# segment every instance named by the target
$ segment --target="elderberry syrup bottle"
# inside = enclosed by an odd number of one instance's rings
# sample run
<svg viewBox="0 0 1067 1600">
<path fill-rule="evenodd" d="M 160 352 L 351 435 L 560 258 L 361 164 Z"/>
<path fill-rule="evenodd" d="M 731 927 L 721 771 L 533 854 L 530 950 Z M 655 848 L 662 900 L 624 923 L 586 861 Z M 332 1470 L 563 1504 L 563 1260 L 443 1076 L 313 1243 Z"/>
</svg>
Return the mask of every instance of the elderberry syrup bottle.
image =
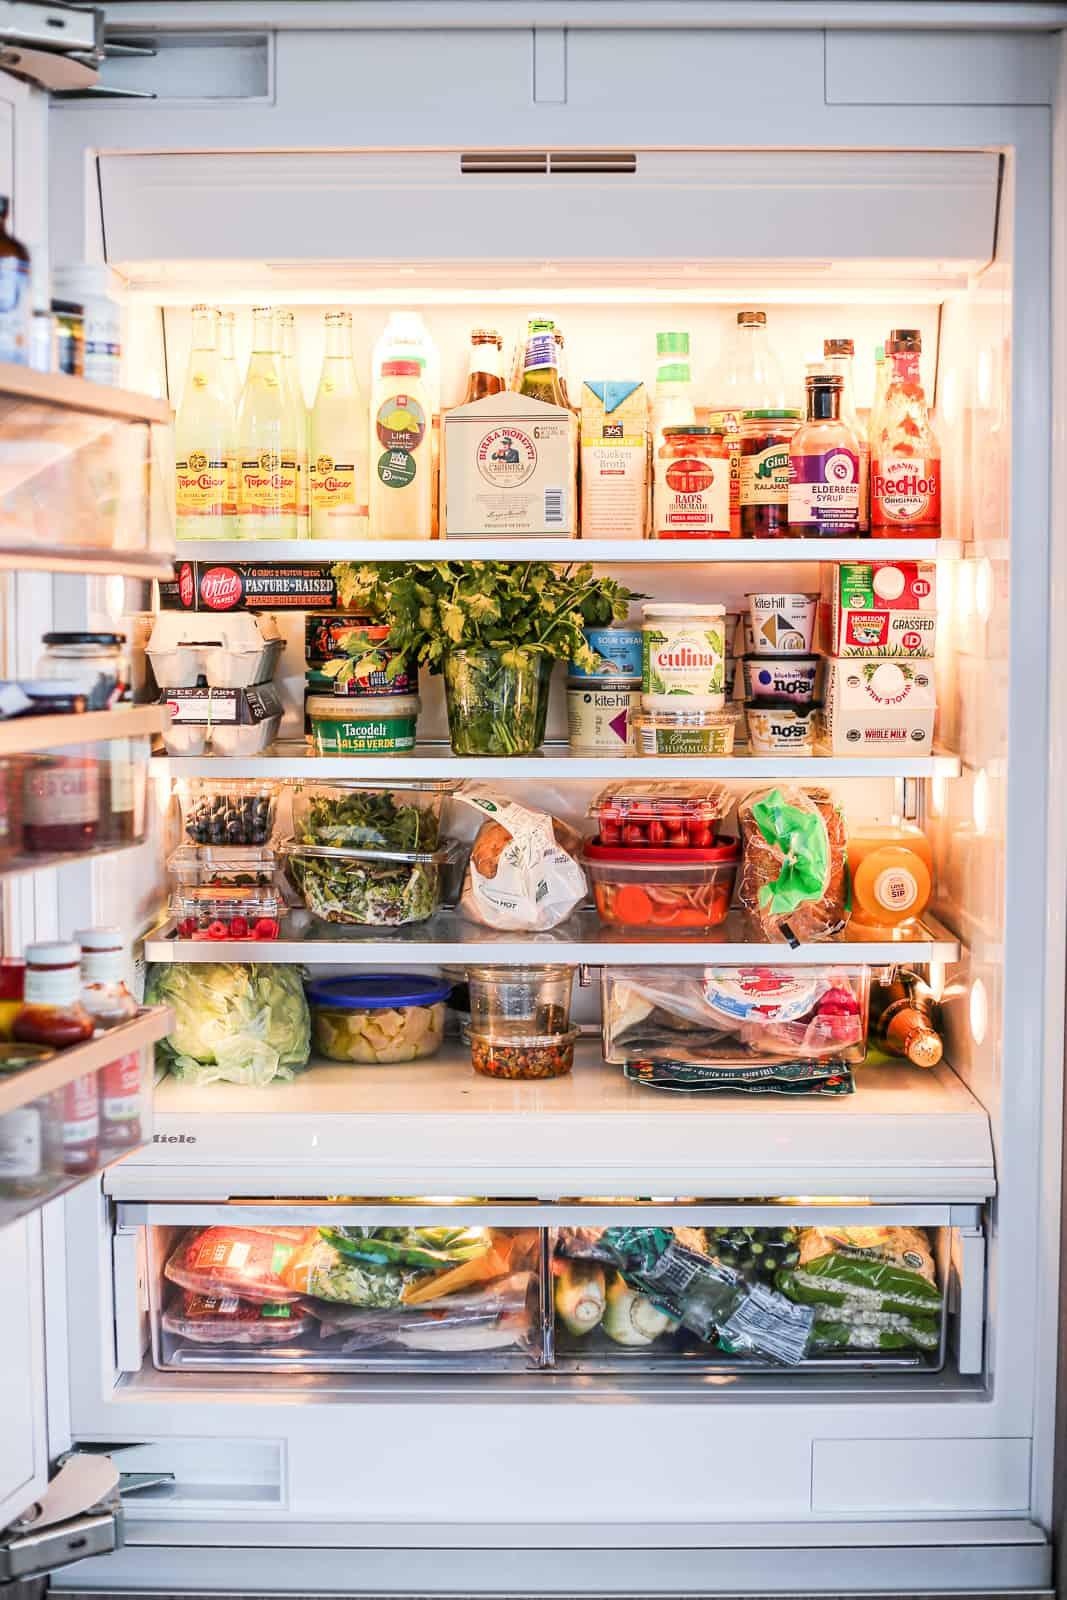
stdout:
<svg viewBox="0 0 1067 1600">
<path fill-rule="evenodd" d="M 790 441 L 789 454 L 788 520 L 791 537 L 850 538 L 859 534 L 861 451 L 858 437 L 839 415 L 844 381 L 840 375 L 818 372 L 806 377 L 807 416 Z"/>
</svg>

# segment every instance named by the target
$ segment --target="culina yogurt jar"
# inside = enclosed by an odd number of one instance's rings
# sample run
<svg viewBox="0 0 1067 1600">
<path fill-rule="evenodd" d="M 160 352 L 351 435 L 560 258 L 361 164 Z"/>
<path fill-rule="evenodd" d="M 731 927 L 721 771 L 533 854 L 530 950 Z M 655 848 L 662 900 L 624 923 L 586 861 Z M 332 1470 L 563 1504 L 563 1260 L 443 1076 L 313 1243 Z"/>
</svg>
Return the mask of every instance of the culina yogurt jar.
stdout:
<svg viewBox="0 0 1067 1600">
<path fill-rule="evenodd" d="M 616 684 L 586 680 L 581 682 L 569 681 L 567 691 L 569 742 L 572 750 L 601 754 L 626 755 L 632 753 L 634 742 L 633 715 L 641 710 L 641 691 L 638 681 Z"/>
<path fill-rule="evenodd" d="M 568 675 L 571 680 L 592 680 L 605 683 L 623 683 L 640 680 L 642 669 L 642 633 L 640 628 L 628 626 L 584 627 L 582 631 L 588 647 L 601 657 L 601 664 L 594 670 L 587 672 L 575 661 L 569 662 Z"/>
<path fill-rule="evenodd" d="M 310 741 L 318 755 L 397 754 L 412 751 L 416 741 L 416 726 L 420 703 L 418 696 L 350 699 L 337 696 L 309 695 L 305 703 L 310 726 Z"/>
<path fill-rule="evenodd" d="M 655 603 L 643 606 L 642 643 L 642 704 L 647 711 L 694 709 L 720 711 L 725 703 L 725 607 L 720 604 L 700 605 Z"/>
</svg>

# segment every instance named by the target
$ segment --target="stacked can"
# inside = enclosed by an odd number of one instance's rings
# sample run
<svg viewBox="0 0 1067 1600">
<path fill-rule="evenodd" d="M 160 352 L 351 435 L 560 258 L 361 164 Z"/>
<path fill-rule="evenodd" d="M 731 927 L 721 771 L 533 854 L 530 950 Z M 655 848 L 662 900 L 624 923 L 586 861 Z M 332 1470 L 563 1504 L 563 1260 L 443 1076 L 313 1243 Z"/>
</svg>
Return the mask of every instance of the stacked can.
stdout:
<svg viewBox="0 0 1067 1600">
<path fill-rule="evenodd" d="M 817 697 L 821 659 L 812 647 L 818 598 L 816 594 L 760 592 L 748 595 L 748 614 L 744 617 L 745 645 L 742 668 L 749 747 L 753 755 L 778 754 L 813 755 L 819 728 L 819 702 Z"/>
<path fill-rule="evenodd" d="M 734 715 L 726 709 L 726 611 L 722 604 L 695 605 L 654 602 L 643 606 L 642 645 L 641 710 L 636 719 L 636 750 L 643 755 L 730 755 L 734 743 Z"/>
<path fill-rule="evenodd" d="M 319 754 L 400 753 L 414 749 L 419 706 L 417 667 L 404 665 L 390 678 L 388 669 L 398 653 L 388 647 L 389 625 L 360 615 L 307 614 L 305 626 L 305 726 L 308 738 Z M 358 674 L 352 670 L 354 661 L 364 666 Z"/>
<path fill-rule="evenodd" d="M 567 684 L 568 727 L 570 748 L 577 753 L 605 755 L 631 755 L 634 749 L 634 716 L 641 706 L 641 663 L 642 635 L 640 629 L 624 625 L 589 627 L 582 630 L 587 643 L 600 659 L 594 671 L 586 673 L 575 660 L 570 662 Z"/>
</svg>

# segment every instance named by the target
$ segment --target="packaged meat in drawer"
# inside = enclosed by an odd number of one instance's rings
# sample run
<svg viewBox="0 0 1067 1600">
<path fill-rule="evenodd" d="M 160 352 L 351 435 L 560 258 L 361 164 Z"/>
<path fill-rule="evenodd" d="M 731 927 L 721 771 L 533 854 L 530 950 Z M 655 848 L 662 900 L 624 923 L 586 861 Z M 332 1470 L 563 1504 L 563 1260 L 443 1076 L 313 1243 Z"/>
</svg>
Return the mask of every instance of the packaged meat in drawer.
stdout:
<svg viewBox="0 0 1067 1600">
<path fill-rule="evenodd" d="M 303 1226 L 288 1208 L 284 1227 L 204 1226 L 183 1230 L 148 1228 L 154 1363 L 162 1369 L 201 1370 L 357 1371 L 402 1368 L 504 1372 L 541 1364 L 540 1236 L 532 1230 L 449 1226 Z"/>
</svg>

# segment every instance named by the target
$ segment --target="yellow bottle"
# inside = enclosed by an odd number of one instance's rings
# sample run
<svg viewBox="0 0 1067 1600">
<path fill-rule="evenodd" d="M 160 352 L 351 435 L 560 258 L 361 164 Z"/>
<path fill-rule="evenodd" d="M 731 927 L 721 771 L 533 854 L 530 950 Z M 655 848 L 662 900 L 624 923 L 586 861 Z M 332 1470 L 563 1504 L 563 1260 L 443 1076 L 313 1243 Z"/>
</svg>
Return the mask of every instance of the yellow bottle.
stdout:
<svg viewBox="0 0 1067 1600">
<path fill-rule="evenodd" d="M 235 418 L 232 400 L 227 392 L 218 349 L 219 313 L 204 304 L 192 308 L 192 338 L 188 371 L 175 425 L 175 531 L 178 539 L 214 539 L 232 536 L 235 526 Z"/>
<path fill-rule="evenodd" d="M 382 363 L 375 390 L 371 429 L 370 494 L 370 538 L 375 539 L 430 539 L 432 534 L 432 414 L 421 365 L 416 359 L 387 359 Z"/>
<path fill-rule="evenodd" d="M 853 900 L 850 928 L 894 929 L 906 927 L 922 916 L 931 895 L 933 862 L 930 844 L 920 829 L 910 824 L 885 824 L 850 828 L 847 849 Z"/>
<path fill-rule="evenodd" d="M 310 420 L 309 470 L 310 536 L 314 539 L 366 539 L 368 527 L 367 414 L 355 372 L 352 351 L 352 320 L 349 312 L 334 312 L 325 314 L 326 344 L 320 381 Z"/>
<path fill-rule="evenodd" d="M 291 411 L 280 356 L 275 344 L 274 317 L 270 306 L 253 309 L 253 346 L 238 418 L 238 450 L 239 454 L 237 531 L 239 536 L 260 539 L 295 539 L 298 535 L 298 497 L 297 464 L 291 438 Z"/>
<path fill-rule="evenodd" d="M 278 347 L 281 357 L 281 367 L 289 414 L 288 423 L 289 446 L 296 461 L 297 483 L 297 538 L 308 537 L 309 507 L 308 443 L 308 414 L 304 398 L 296 350 L 295 320 L 292 311 L 281 310 L 276 313 L 278 329 Z"/>
</svg>

